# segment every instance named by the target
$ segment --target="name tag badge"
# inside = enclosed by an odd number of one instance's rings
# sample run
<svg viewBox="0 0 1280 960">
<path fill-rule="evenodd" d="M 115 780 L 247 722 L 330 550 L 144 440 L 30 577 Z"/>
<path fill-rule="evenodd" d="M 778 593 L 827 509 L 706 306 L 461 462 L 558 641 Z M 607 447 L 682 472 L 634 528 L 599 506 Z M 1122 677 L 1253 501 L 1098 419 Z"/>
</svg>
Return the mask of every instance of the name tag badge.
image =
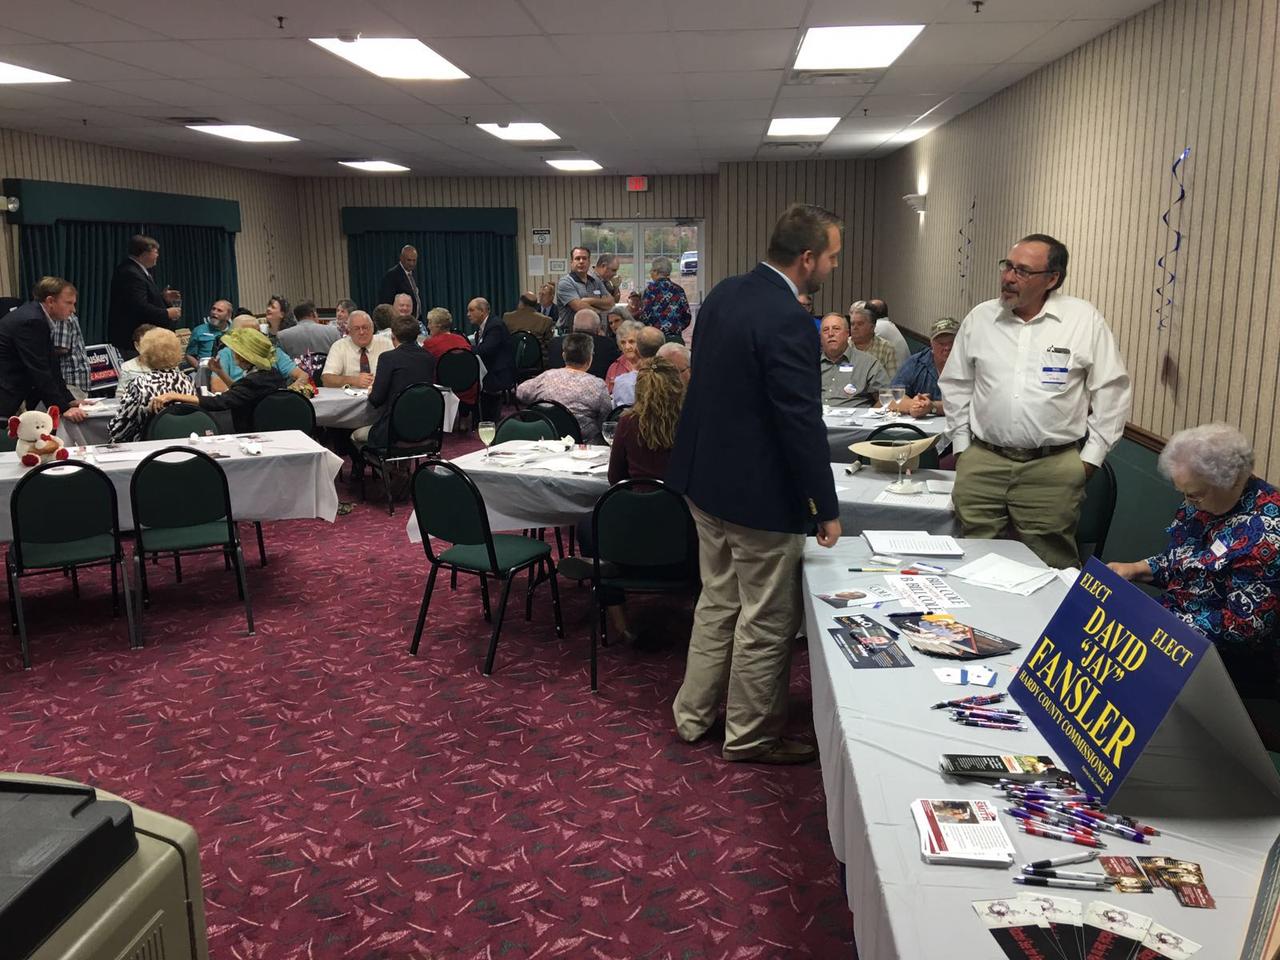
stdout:
<svg viewBox="0 0 1280 960">
<path fill-rule="evenodd" d="M 842 365 L 838 368 L 840 373 L 852 373 L 854 368 L 851 364 L 845 364 L 847 365 Z"/>
<path fill-rule="evenodd" d="M 1051 348 L 1045 351 L 1042 358 L 1040 379 L 1043 387 L 1060 387 L 1066 385 L 1071 362 L 1071 352 L 1065 348 Z"/>
<path fill-rule="evenodd" d="M 1219 540 L 1215 540 L 1210 548 L 1211 552 L 1217 557 L 1223 557 L 1227 551 L 1227 546 Z"/>
<path fill-rule="evenodd" d="M 847 383 L 843 386 L 842 390 L 844 394 L 851 397 L 855 395 L 856 392 L 855 389 L 851 383 Z"/>
</svg>

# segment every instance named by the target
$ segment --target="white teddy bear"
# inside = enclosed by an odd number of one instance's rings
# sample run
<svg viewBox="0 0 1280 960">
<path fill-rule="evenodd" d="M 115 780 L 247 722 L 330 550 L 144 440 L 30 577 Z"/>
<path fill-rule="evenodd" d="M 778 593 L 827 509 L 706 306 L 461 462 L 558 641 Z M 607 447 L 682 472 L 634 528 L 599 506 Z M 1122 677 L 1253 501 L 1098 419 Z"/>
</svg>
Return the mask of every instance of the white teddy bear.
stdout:
<svg viewBox="0 0 1280 960">
<path fill-rule="evenodd" d="M 58 428 L 60 410 L 57 406 L 51 406 L 48 412 L 29 410 L 18 416 L 10 417 L 8 424 L 9 437 L 16 440 L 16 453 L 23 466 L 32 467 L 47 461 L 68 459 L 70 453 L 65 449 L 63 441 L 51 432 Z"/>
</svg>

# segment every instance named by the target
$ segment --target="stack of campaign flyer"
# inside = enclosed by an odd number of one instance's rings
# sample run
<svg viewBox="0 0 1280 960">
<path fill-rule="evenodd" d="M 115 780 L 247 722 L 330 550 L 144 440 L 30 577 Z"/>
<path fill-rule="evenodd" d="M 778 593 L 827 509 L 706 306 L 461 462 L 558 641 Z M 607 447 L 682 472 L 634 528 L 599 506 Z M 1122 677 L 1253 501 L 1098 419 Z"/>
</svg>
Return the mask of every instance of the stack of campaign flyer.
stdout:
<svg viewBox="0 0 1280 960">
<path fill-rule="evenodd" d="M 895 641 L 897 633 L 867 615 L 856 614 L 836 617 L 837 627 L 828 631 L 852 667 L 856 669 L 905 668 L 914 665 Z"/>
<path fill-rule="evenodd" d="M 1004 754 L 992 755 L 943 754 L 940 759 L 939 766 L 942 773 L 953 778 L 988 781 L 1005 781 L 1027 783 L 1069 775 L 1059 769 L 1052 757 L 1046 756 Z"/>
<path fill-rule="evenodd" d="M 1006 867 L 1014 863 L 1015 851 L 1010 838 L 1000 821 L 997 806 L 982 800 L 920 799 L 910 805 L 920 836 L 922 858 L 929 863 Z"/>
<path fill-rule="evenodd" d="M 1019 648 L 1020 645 L 966 624 L 947 614 L 893 613 L 888 617 L 912 648 L 928 655 L 970 660 L 1000 655 Z"/>
<path fill-rule="evenodd" d="M 1023 894 L 1013 897 L 972 902 L 973 908 L 1009 960 L 1188 960 L 1200 951 L 1201 945 L 1145 916 L 1100 900 L 1083 903 L 1074 899 L 1033 894 Z"/>
</svg>

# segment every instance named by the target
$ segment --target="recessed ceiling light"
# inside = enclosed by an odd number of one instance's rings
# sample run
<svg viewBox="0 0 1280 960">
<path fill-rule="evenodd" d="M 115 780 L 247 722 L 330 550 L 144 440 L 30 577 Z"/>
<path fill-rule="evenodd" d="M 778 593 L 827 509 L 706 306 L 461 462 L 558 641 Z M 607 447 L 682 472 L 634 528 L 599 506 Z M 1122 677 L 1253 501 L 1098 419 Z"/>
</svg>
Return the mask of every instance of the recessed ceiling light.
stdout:
<svg viewBox="0 0 1280 960">
<path fill-rule="evenodd" d="M 560 139 L 559 135 L 541 123 L 521 122 L 516 122 L 505 125 L 490 123 L 481 123 L 475 124 L 478 128 L 500 139 L 512 141 L 544 141 Z"/>
<path fill-rule="evenodd" d="M 586 159 L 552 159 L 545 161 L 550 165 L 558 170 L 576 172 L 593 171 L 602 169 L 601 165 L 592 160 Z"/>
<path fill-rule="evenodd" d="M 406 172 L 411 168 L 391 162 L 382 160 L 360 160 L 356 161 L 339 161 L 340 165 L 368 172 Z"/>
<path fill-rule="evenodd" d="M 9 63 L 0 62 L 0 84 L 54 83 L 61 82 L 71 82 L 66 78 L 46 73 Z"/>
<path fill-rule="evenodd" d="M 220 124 L 198 124 L 196 125 L 187 125 L 188 129 L 217 136 L 244 142 L 257 143 L 282 142 L 296 142 L 298 138 L 250 125 Z"/>
<path fill-rule="evenodd" d="M 802 118 L 775 118 L 771 120 L 767 135 L 771 137 L 814 136 L 825 136 L 839 123 L 840 117 L 804 117 Z"/>
<path fill-rule="evenodd" d="M 795 61 L 795 70 L 849 70 L 883 68 L 892 64 L 923 29 L 923 25 L 904 25 L 816 27 L 807 30 Z"/>
<path fill-rule="evenodd" d="M 409 38 L 357 38 L 353 40 L 334 38 L 310 38 L 311 42 L 377 76 L 390 79 L 416 80 L 420 79 L 435 80 L 467 79 L 468 75 L 418 40 Z"/>
</svg>

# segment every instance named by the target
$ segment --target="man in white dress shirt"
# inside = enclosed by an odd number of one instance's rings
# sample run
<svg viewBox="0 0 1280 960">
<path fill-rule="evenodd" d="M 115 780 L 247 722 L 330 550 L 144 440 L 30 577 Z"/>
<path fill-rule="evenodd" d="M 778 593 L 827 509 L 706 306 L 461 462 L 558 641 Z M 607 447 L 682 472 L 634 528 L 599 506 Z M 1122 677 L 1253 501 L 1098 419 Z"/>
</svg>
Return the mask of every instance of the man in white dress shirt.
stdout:
<svg viewBox="0 0 1280 960">
<path fill-rule="evenodd" d="M 322 374 L 322 384 L 327 387 L 351 386 L 362 390 L 372 386 L 378 358 L 384 352 L 393 349 L 394 345 L 388 338 L 374 336 L 374 324 L 369 314 L 361 310 L 353 310 L 348 318 L 349 335 L 335 342 L 328 352 Z"/>
<path fill-rule="evenodd" d="M 1000 297 L 977 305 L 963 321 L 940 381 L 949 433 L 959 456 L 953 502 L 965 537 L 999 538 L 1008 525 L 1046 563 L 1059 568 L 1079 563 L 1074 539 L 1085 483 L 1121 436 L 1131 408 L 1130 379 L 1106 321 L 1091 303 L 1058 292 L 1067 274 L 1068 252 L 1064 245 L 1048 235 L 1033 234 L 1016 243 L 1000 266 Z"/>
</svg>

